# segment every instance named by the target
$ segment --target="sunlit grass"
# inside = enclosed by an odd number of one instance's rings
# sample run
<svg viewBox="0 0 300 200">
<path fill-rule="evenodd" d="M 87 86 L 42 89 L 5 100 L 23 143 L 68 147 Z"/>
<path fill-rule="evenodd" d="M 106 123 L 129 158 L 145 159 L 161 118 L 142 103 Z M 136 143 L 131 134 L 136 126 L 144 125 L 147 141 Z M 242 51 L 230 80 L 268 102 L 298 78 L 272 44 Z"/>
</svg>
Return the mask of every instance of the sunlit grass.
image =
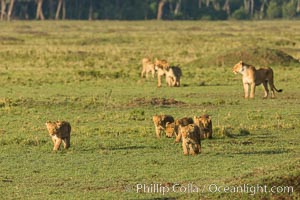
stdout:
<svg viewBox="0 0 300 200">
<path fill-rule="evenodd" d="M 300 91 L 297 82 L 300 70 L 297 64 L 289 66 L 273 65 L 276 87 L 285 90 L 274 99 L 262 100 L 263 92 L 262 87 L 257 87 L 255 100 L 244 100 L 241 77 L 231 72 L 231 65 L 219 65 L 213 57 L 227 55 L 236 49 L 259 48 L 268 48 L 281 50 L 299 60 L 299 21 L 234 22 L 158 22 L 154 21 L 140 22 L 121 22 L 113 21 L 89 22 L 75 21 L 53 22 L 22 22 L 16 21 L 11 23 L 4 22 L 0 24 L 0 180 L 1 194 L 9 199 L 56 199 L 60 198 L 67 199 L 149 199 L 153 198 L 206 199 L 220 198 L 224 199 L 249 198 L 292 198 L 287 194 L 261 194 L 253 196 L 238 193 L 210 193 L 207 188 L 201 193 L 169 193 L 164 196 L 159 193 L 138 193 L 134 190 L 135 184 L 151 184 L 156 183 L 165 185 L 194 183 L 200 186 L 212 184 L 225 185 L 254 184 L 281 185 L 294 185 L 296 189 L 292 197 L 299 195 L 299 187 L 294 184 L 299 176 L 299 108 Z M 202 145 L 202 154 L 194 157 L 184 156 L 180 144 L 174 144 L 174 139 L 156 139 L 152 116 L 163 113 L 172 115 L 176 118 L 205 114 L 212 115 L 214 136 L 212 140 L 203 140 Z M 171 64 L 180 65 L 183 72 L 182 87 L 178 88 L 156 87 L 156 80 L 140 79 L 141 59 L 146 56 L 167 59 Z M 46 120 L 68 120 L 72 126 L 71 148 L 54 153 L 45 125 Z M 172 98 L 182 103 L 168 105 L 150 104 L 153 98 Z M 132 190 L 126 193 L 128 187 Z"/>
</svg>

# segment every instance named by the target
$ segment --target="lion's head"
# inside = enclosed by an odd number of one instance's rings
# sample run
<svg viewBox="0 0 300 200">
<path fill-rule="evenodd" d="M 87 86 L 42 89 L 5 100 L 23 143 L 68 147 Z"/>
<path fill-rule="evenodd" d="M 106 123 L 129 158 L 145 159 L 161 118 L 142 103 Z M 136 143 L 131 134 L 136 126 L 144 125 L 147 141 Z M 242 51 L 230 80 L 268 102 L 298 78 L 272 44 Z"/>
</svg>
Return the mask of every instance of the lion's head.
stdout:
<svg viewBox="0 0 300 200">
<path fill-rule="evenodd" d="M 180 131 L 182 139 L 183 138 L 190 138 L 192 132 L 193 134 L 195 130 L 195 128 L 194 124 L 190 124 L 186 126 L 180 126 Z"/>
<path fill-rule="evenodd" d="M 204 129 L 209 129 L 209 127 L 211 123 L 211 117 L 208 115 L 203 115 L 199 117 L 195 116 L 194 115 L 194 120 L 197 125 L 200 125 L 198 126 Z"/>
<path fill-rule="evenodd" d="M 142 63 L 150 63 L 151 62 L 150 58 L 146 58 L 148 57 L 142 59 Z"/>
<path fill-rule="evenodd" d="M 174 123 L 167 122 L 166 124 L 165 133 L 166 131 L 166 136 L 169 137 L 173 137 L 175 133 L 175 123 L 173 122 Z"/>
<path fill-rule="evenodd" d="M 233 73 L 236 74 L 241 73 L 243 69 L 243 65 L 244 65 L 243 61 L 238 62 L 237 65 L 236 63 L 232 69 Z"/>
<path fill-rule="evenodd" d="M 154 116 L 153 117 L 153 121 L 156 126 L 162 126 L 162 117 L 160 115 L 156 115 Z"/>
<path fill-rule="evenodd" d="M 50 135 L 54 135 L 58 133 L 57 132 L 59 128 L 60 127 L 58 127 L 56 122 L 47 121 L 45 124 Z"/>
<path fill-rule="evenodd" d="M 161 69 L 166 70 L 168 70 L 170 66 L 168 62 L 165 60 L 161 60 L 155 59 L 154 66 L 155 66 L 155 70 Z"/>
</svg>

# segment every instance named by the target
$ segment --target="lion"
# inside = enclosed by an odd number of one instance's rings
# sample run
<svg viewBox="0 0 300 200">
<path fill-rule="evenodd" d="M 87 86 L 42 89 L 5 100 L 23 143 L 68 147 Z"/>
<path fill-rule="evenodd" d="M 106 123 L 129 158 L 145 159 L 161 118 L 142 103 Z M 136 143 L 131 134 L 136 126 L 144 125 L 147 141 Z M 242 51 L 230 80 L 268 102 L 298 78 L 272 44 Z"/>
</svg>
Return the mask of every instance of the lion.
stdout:
<svg viewBox="0 0 300 200">
<path fill-rule="evenodd" d="M 171 66 L 167 69 L 165 69 L 166 81 L 168 86 L 171 87 L 180 87 L 180 79 L 182 75 L 182 72 L 179 66 Z"/>
<path fill-rule="evenodd" d="M 170 126 L 169 125 L 169 124 L 174 122 L 174 118 L 172 116 L 168 115 L 156 115 L 154 116 L 153 117 L 153 121 L 155 126 L 156 134 L 157 138 L 160 138 L 161 132 L 161 131 L 165 130 L 166 132 L 166 136 L 168 137 L 172 137 L 173 133 L 171 135 L 169 127 L 167 127 L 167 132 L 166 129 L 166 125 Z"/>
<path fill-rule="evenodd" d="M 54 146 L 53 150 L 56 151 L 60 148 L 61 143 L 63 142 L 65 150 L 66 148 L 67 150 L 70 146 L 70 140 L 71 126 L 69 122 L 65 121 L 58 121 L 54 122 L 48 121 L 47 123 L 46 121 L 46 126 L 50 136 L 51 136 Z"/>
<path fill-rule="evenodd" d="M 194 124 L 194 120 L 192 118 L 188 117 L 182 117 L 184 118 L 178 119 L 176 120 L 175 123 L 178 127 L 179 125 L 182 126 L 186 126 L 190 124 Z"/>
<path fill-rule="evenodd" d="M 190 124 L 186 126 L 179 126 L 179 133 L 176 138 L 176 142 L 180 142 L 180 139 L 182 142 L 182 146 L 184 155 L 195 155 L 201 153 L 201 144 L 200 131 L 198 126 L 194 124 Z"/>
<path fill-rule="evenodd" d="M 172 87 L 180 87 L 180 79 L 182 75 L 182 72 L 179 66 L 170 66 L 168 62 L 164 60 L 157 60 L 156 58 L 154 65 L 157 72 L 158 82 L 157 86 L 160 87 L 161 87 L 161 77 L 165 75 L 166 76 L 166 80 L 167 86 Z"/>
<path fill-rule="evenodd" d="M 169 63 L 165 60 L 160 60 L 156 58 L 154 63 L 155 67 L 160 67 L 158 68 L 166 69 L 170 67 Z"/>
<path fill-rule="evenodd" d="M 179 126 L 186 126 L 190 124 L 193 124 L 194 122 L 192 118 L 186 117 L 184 117 L 180 119 L 176 119 L 173 123 L 168 122 L 166 123 L 166 127 L 165 132 L 166 130 L 166 135 L 169 137 L 173 137 L 174 135 L 177 136 L 178 134 L 178 130 Z"/>
<path fill-rule="evenodd" d="M 165 70 L 169 69 L 170 65 L 169 64 L 166 60 L 158 60 L 156 57 L 154 64 L 155 70 L 157 71 L 157 75 L 158 81 L 157 87 L 161 87 L 161 78 L 164 74 L 165 76 Z M 166 80 L 168 83 L 167 79 Z"/>
<path fill-rule="evenodd" d="M 195 124 L 199 127 L 200 131 L 200 135 L 201 139 L 206 139 L 204 138 L 212 139 L 212 133 L 213 135 L 212 127 L 212 123 L 211 116 L 207 115 L 203 115 L 201 116 L 194 116 L 194 120 Z"/>
<path fill-rule="evenodd" d="M 282 92 L 282 89 L 276 89 L 274 82 L 273 70 L 269 67 L 257 69 L 253 66 L 245 63 L 241 61 L 235 65 L 232 69 L 233 73 L 237 74 L 238 73 L 242 74 L 243 78 L 242 79 L 244 87 L 244 97 L 247 98 L 249 97 L 249 92 L 250 94 L 250 98 L 254 98 L 255 92 L 255 87 L 261 84 L 263 84 L 264 90 L 264 98 L 268 98 L 269 95 L 268 82 L 271 90 L 271 98 L 275 98 L 275 91 L 280 92 Z"/>
<path fill-rule="evenodd" d="M 155 67 L 153 62 L 148 58 L 143 58 L 142 61 L 142 68 L 141 77 L 143 78 L 145 75 L 147 80 L 148 79 L 148 75 L 151 71 L 152 77 L 153 79 L 155 75 Z"/>
<path fill-rule="evenodd" d="M 177 125 L 176 127 L 175 122 L 167 122 L 166 125 L 165 129 L 166 135 L 166 136 L 170 138 L 174 136 L 175 135 L 177 135 Z"/>
</svg>

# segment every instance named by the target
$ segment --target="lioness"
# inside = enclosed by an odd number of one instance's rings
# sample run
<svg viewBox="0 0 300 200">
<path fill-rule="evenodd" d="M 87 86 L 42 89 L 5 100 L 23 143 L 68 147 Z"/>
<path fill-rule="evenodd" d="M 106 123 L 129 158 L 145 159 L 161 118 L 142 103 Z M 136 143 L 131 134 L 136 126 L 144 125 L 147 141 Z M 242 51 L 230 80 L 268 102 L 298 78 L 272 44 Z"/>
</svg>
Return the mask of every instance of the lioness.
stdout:
<svg viewBox="0 0 300 200">
<path fill-rule="evenodd" d="M 203 115 L 199 117 L 198 116 L 194 116 L 194 120 L 195 124 L 199 127 L 200 131 L 200 135 L 201 139 L 207 138 L 212 139 L 212 121 L 210 116 L 208 115 Z"/>
<path fill-rule="evenodd" d="M 264 98 L 267 98 L 269 94 L 268 83 L 269 83 L 271 91 L 271 98 L 275 98 L 275 91 L 280 92 L 282 92 L 282 89 L 276 89 L 275 85 L 274 87 L 274 82 L 273 71 L 270 67 L 257 69 L 253 66 L 245 63 L 241 61 L 235 65 L 232 69 L 233 73 L 237 74 L 238 73 L 242 74 L 243 78 L 242 79 L 244 87 L 244 93 L 245 98 L 248 98 L 250 92 L 250 98 L 254 98 L 255 92 L 255 87 L 258 85 L 263 84 L 265 95 L 264 93 Z"/>
<path fill-rule="evenodd" d="M 63 121 L 58 121 L 54 122 L 48 121 L 47 123 L 46 121 L 46 126 L 50 136 L 51 136 L 54 146 L 53 150 L 55 151 L 59 149 L 60 146 L 62 141 L 63 141 L 64 147 L 66 149 L 70 147 L 70 140 L 71 126 L 69 122 Z"/>
<path fill-rule="evenodd" d="M 155 127 L 156 134 L 157 138 L 160 138 L 161 132 L 161 131 L 166 130 L 166 126 L 168 123 L 172 123 L 174 122 L 174 118 L 172 116 L 168 115 L 155 115 L 154 117 L 153 115 L 153 120 Z M 172 135 L 168 134 L 165 135 L 168 137 L 172 137 Z"/>
<path fill-rule="evenodd" d="M 151 71 L 152 74 L 152 78 L 154 78 L 155 73 L 155 70 L 154 63 L 148 58 L 143 58 L 142 61 L 142 68 L 141 77 L 143 78 L 145 75 L 147 80 L 148 79 L 148 75 Z"/>
<path fill-rule="evenodd" d="M 179 133 L 176 138 L 176 142 L 180 142 L 181 139 L 182 141 L 182 146 L 184 155 L 189 155 L 187 154 L 193 155 L 197 154 L 201 152 L 201 144 L 200 131 L 198 126 L 193 124 L 190 124 L 186 126 L 179 126 Z"/>
</svg>

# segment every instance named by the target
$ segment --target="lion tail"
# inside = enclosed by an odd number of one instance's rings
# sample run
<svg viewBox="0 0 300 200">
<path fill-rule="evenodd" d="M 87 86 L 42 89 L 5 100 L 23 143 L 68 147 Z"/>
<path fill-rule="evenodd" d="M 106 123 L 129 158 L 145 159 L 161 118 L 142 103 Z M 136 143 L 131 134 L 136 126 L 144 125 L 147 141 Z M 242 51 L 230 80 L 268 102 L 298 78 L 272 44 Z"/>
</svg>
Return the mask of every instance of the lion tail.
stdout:
<svg viewBox="0 0 300 200">
<path fill-rule="evenodd" d="M 279 92 L 279 93 L 283 91 L 282 89 L 277 89 L 274 85 L 274 89 L 278 92 Z"/>
</svg>

